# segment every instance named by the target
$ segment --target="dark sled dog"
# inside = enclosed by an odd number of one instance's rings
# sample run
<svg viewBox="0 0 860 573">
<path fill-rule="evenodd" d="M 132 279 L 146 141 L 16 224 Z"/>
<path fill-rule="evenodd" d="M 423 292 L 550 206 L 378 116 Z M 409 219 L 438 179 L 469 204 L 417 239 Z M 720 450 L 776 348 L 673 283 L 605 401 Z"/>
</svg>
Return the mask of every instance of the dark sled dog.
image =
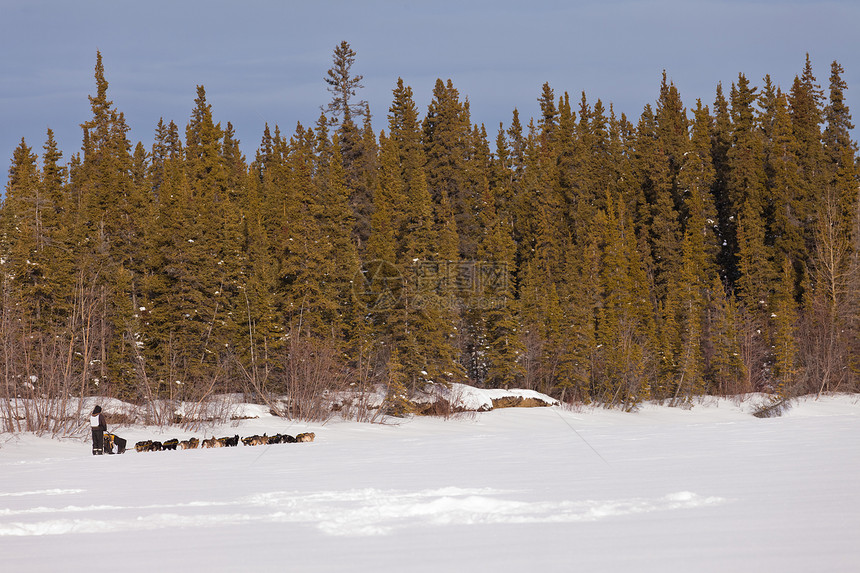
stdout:
<svg viewBox="0 0 860 573">
<path fill-rule="evenodd" d="M 237 435 L 231 437 L 226 437 L 218 438 L 218 440 L 222 445 L 224 447 L 234 447 L 238 445 L 239 440 L 239 436 Z"/>
<path fill-rule="evenodd" d="M 137 452 L 144 452 L 161 451 L 163 448 L 162 443 L 158 441 L 147 440 L 137 442 L 134 447 Z"/>
<path fill-rule="evenodd" d="M 135 444 L 134 449 L 138 452 L 147 452 L 152 451 L 152 440 L 147 440 L 145 441 L 140 441 Z"/>
</svg>

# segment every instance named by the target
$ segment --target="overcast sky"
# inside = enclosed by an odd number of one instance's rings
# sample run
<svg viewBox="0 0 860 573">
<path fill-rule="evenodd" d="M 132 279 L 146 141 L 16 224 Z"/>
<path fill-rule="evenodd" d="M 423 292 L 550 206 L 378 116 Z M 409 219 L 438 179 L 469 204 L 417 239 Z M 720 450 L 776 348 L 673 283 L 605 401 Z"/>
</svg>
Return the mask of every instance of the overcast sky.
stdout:
<svg viewBox="0 0 860 573">
<path fill-rule="evenodd" d="M 423 115 L 436 78 L 451 79 L 463 98 L 470 99 L 473 122 L 485 124 L 492 139 L 501 121 L 508 125 L 515 107 L 525 119 L 536 115 L 542 83 L 549 82 L 558 96 L 567 91 L 576 102 L 584 90 L 592 103 L 599 98 L 635 122 L 645 105 L 656 101 L 663 69 L 678 88 L 686 106 L 693 107 L 697 98 L 711 106 L 718 81 L 727 88 L 742 72 L 757 86 L 766 73 L 786 91 L 801 71 L 808 51 L 820 85 L 826 90 L 833 59 L 844 65 L 848 100 L 856 124 L 860 119 L 860 2 L 853 0 L 586 0 L 582 1 L 498 0 L 377 1 L 173 0 L 127 1 L 0 0 L 0 154 L 3 188 L 12 152 L 23 136 L 40 154 L 48 126 L 55 132 L 65 160 L 81 148 L 81 124 L 91 117 L 87 96 L 95 92 L 93 73 L 97 49 L 102 52 L 111 101 L 125 114 L 133 144 L 141 140 L 149 149 L 158 118 L 175 121 L 183 131 L 195 101 L 197 84 L 204 85 L 217 122 L 233 124 L 245 154 L 253 158 L 266 122 L 291 135 L 298 121 L 312 126 L 329 97 L 323 80 L 335 46 L 345 39 L 358 54 L 352 71 L 365 77 L 361 98 L 369 101 L 376 131 L 387 127 L 386 115 L 398 76 L 411 86 Z"/>
</svg>

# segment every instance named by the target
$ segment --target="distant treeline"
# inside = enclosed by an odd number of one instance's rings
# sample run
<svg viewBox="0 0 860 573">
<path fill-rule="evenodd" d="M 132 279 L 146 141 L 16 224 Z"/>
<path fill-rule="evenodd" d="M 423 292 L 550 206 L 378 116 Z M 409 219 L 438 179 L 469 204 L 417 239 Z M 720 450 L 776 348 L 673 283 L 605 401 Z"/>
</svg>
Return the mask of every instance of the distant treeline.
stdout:
<svg viewBox="0 0 860 573">
<path fill-rule="evenodd" d="M 385 385 L 391 413 L 407 411 L 409 391 L 430 383 L 465 382 L 480 387 L 530 387 L 567 400 L 631 406 L 644 399 L 686 400 L 699 395 L 767 391 L 780 395 L 858 389 L 860 211 L 857 156 L 840 64 L 833 62 L 827 92 L 818 85 L 808 58 L 787 92 L 766 76 L 756 88 L 742 73 L 728 89 L 717 85 L 714 104 L 685 107 L 677 89 L 664 75 L 655 100 L 633 121 L 599 101 L 558 96 L 547 83 L 537 93 L 541 115 L 524 123 L 517 112 L 493 134 L 471 122 L 469 105 L 450 81 L 438 80 L 422 119 L 409 86 L 397 81 L 383 131 L 373 130 L 368 103 L 359 100 L 362 78 L 351 70 L 357 56 L 345 41 L 336 47 L 326 81 L 332 98 L 311 126 L 299 124 L 290 135 L 268 125 L 253 159 L 242 156 L 232 125 L 216 123 L 201 85 L 183 134 L 174 122 L 159 121 L 151 149 L 129 142 L 124 116 L 110 100 L 100 53 L 97 57 L 91 118 L 84 123 L 82 149 L 65 161 L 49 129 L 40 157 L 24 140 L 14 152 L 0 218 L 0 330 L 4 398 L 96 394 L 143 402 L 166 398 L 192 400 L 223 391 L 289 396 L 290 415 L 307 417 L 329 392 Z"/>
</svg>

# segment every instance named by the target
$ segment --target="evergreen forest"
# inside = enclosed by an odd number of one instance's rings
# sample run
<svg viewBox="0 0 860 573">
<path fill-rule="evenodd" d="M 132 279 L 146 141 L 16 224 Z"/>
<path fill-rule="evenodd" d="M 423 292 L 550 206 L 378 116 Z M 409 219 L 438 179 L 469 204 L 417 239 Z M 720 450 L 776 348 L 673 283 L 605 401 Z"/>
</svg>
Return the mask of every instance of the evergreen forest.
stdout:
<svg viewBox="0 0 860 573">
<path fill-rule="evenodd" d="M 740 74 L 730 86 L 717 85 L 713 102 L 686 104 L 666 73 L 639 117 L 617 116 L 611 105 L 536 85 L 539 117 L 524 118 L 514 109 L 509 123 L 488 127 L 471 123 L 469 100 L 449 81 L 437 80 L 427 110 L 418 110 L 411 87 L 398 80 L 385 118 L 372 118 L 350 46 L 344 41 L 333 50 L 331 69 L 320 74 L 332 97 L 306 125 L 266 126 L 253 158 L 244 156 L 231 123 L 218 123 L 201 85 L 185 125 L 159 120 L 151 148 L 129 141 L 125 116 L 111 101 L 101 54 L 97 54 L 90 117 L 82 123 L 82 148 L 66 158 L 49 129 L 40 150 L 22 140 L 14 151 L 0 214 L 0 397 L 9 399 L 99 395 L 145 404 L 160 400 L 200 401 L 222 392 L 287 397 L 285 416 L 312 417 L 328 395 L 346 390 L 385 389 L 388 413 L 407 413 L 412 391 L 457 382 L 482 387 L 535 389 L 565 401 L 630 407 L 652 398 L 681 404 L 699 396 L 766 392 L 778 397 L 860 389 L 860 216 L 858 156 L 840 65 L 833 61 L 826 89 L 818 83 L 808 57 L 786 91 L 769 77 L 754 81 Z"/>
</svg>

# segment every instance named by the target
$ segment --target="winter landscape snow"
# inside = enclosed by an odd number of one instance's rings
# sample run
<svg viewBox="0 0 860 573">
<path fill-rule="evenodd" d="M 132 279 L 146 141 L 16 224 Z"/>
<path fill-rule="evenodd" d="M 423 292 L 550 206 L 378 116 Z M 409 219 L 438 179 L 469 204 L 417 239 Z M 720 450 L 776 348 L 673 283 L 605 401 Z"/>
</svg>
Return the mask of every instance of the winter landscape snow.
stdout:
<svg viewBox="0 0 860 573">
<path fill-rule="evenodd" d="M 751 415 L 754 400 L 705 399 L 687 410 L 647 404 L 634 414 L 602 409 L 549 407 L 500 409 L 447 419 L 418 417 L 372 424 L 333 420 L 325 424 L 295 423 L 265 414 L 206 430 L 206 435 L 315 432 L 314 443 L 142 453 L 93 457 L 86 439 L 53 439 L 26 434 L 0 435 L 0 571 L 532 571 L 757 571 L 859 571 L 860 563 L 860 401 L 855 395 L 802 398 L 781 418 L 759 419 Z M 204 437 L 201 433 L 133 426 L 110 428 L 129 440 Z"/>
</svg>

